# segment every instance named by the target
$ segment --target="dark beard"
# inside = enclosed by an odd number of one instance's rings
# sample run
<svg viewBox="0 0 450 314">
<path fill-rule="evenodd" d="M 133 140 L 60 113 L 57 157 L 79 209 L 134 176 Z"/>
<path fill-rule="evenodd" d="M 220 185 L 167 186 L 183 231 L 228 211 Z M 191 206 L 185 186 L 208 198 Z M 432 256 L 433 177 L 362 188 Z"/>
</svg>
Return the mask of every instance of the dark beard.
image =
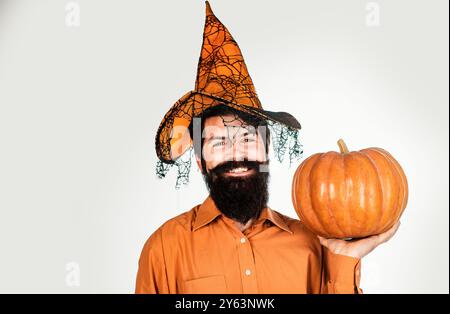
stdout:
<svg viewBox="0 0 450 314">
<path fill-rule="evenodd" d="M 243 224 L 247 223 L 250 219 L 259 217 L 263 209 L 267 206 L 268 198 L 268 185 L 269 179 L 268 162 L 246 161 L 228 161 L 217 166 L 208 173 L 203 176 L 211 196 L 217 207 L 224 215 Z M 241 166 L 256 170 L 253 173 L 243 178 L 226 176 L 224 173 L 230 169 Z M 264 166 L 266 171 L 260 172 L 260 165 Z"/>
</svg>

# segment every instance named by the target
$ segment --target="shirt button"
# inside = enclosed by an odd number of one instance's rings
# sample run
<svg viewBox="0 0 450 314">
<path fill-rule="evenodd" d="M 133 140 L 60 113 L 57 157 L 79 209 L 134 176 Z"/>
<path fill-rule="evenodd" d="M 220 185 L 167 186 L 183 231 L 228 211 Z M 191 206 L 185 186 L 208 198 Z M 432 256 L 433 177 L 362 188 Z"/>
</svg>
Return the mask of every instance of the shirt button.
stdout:
<svg viewBox="0 0 450 314">
<path fill-rule="evenodd" d="M 250 274 L 251 276 L 251 270 L 250 269 L 246 269 L 245 271 L 245 275 L 249 276 Z"/>
<path fill-rule="evenodd" d="M 240 239 L 240 241 L 242 244 L 246 242 L 246 239 L 244 237 Z"/>
</svg>

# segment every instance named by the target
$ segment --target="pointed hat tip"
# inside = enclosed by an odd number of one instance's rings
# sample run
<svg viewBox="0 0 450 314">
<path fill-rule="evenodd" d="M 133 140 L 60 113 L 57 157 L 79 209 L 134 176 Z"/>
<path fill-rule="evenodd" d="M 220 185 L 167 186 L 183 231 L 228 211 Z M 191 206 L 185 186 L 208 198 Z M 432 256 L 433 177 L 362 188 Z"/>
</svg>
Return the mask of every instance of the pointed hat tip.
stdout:
<svg viewBox="0 0 450 314">
<path fill-rule="evenodd" d="M 207 17 L 209 15 L 214 15 L 214 14 L 208 1 L 207 0 L 205 1 L 206 7 L 206 13 Z"/>
</svg>

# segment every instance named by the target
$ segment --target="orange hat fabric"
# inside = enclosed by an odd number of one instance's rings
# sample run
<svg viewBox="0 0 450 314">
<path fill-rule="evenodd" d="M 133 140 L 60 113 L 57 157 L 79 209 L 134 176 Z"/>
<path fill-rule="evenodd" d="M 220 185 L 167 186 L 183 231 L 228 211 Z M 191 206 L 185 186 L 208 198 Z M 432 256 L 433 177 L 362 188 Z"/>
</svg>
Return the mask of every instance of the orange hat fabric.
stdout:
<svg viewBox="0 0 450 314">
<path fill-rule="evenodd" d="M 201 53 L 198 65 L 195 89 L 187 93 L 176 102 L 165 115 L 158 129 L 155 140 L 156 152 L 160 161 L 167 164 L 172 164 L 188 150 L 193 146 L 188 129 L 193 117 L 199 116 L 205 110 L 213 106 L 224 104 L 235 109 L 257 116 L 269 121 L 282 124 L 292 131 L 299 130 L 302 126 L 293 116 L 285 112 L 275 112 L 264 110 L 258 97 L 244 61 L 240 48 L 227 29 L 214 14 L 208 1 L 206 1 L 206 16 Z"/>
</svg>

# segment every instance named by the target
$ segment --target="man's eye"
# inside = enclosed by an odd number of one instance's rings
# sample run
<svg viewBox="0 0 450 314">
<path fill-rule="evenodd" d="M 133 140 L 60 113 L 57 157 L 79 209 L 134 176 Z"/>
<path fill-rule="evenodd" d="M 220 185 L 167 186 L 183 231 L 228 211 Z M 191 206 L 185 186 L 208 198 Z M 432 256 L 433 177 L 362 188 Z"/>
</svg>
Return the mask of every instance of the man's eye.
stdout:
<svg viewBox="0 0 450 314">
<path fill-rule="evenodd" d="M 222 142 L 218 142 L 214 144 L 213 143 L 213 147 L 216 147 L 225 145 L 225 141 L 220 141 Z"/>
</svg>

